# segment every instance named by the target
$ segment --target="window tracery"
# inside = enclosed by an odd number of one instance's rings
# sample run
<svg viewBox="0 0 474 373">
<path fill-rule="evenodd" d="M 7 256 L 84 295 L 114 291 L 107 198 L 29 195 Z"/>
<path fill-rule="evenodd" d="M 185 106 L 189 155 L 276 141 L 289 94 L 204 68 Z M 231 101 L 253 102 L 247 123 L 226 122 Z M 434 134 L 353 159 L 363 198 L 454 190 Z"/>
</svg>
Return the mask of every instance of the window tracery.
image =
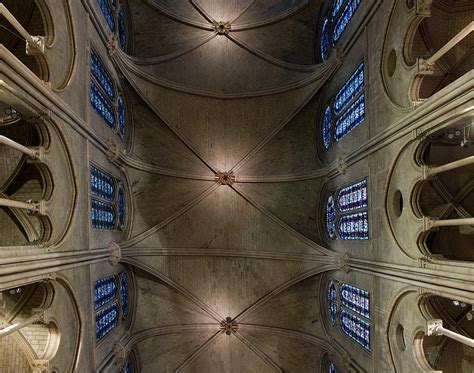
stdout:
<svg viewBox="0 0 474 373">
<path fill-rule="evenodd" d="M 120 324 L 120 319 L 125 319 L 128 314 L 128 278 L 125 272 L 123 272 L 118 275 L 110 275 L 98 280 L 94 284 L 94 305 L 96 325 L 96 340 L 99 341 L 111 332 L 116 327 Z"/>
<path fill-rule="evenodd" d="M 322 138 L 324 148 L 327 149 L 331 146 L 333 141 L 337 142 L 339 141 L 365 120 L 365 96 L 364 92 L 365 84 L 365 79 L 364 64 L 363 61 L 339 89 L 331 103 L 327 105 L 324 115 L 323 122 Z"/>
<path fill-rule="evenodd" d="M 91 48 L 90 57 L 90 100 L 91 104 L 94 109 L 109 127 L 113 129 L 122 140 L 125 136 L 126 126 L 124 102 L 122 94 L 113 80 L 111 75 L 102 62 L 95 51 Z"/>
<path fill-rule="evenodd" d="M 328 366 L 328 373 L 340 373 L 340 372 L 337 368 L 334 363 L 331 362 Z"/>
<path fill-rule="evenodd" d="M 125 50 L 127 42 L 126 26 L 125 17 L 125 11 L 124 6 L 121 1 L 111 0 L 98 0 L 98 4 L 101 10 L 105 20 L 109 28 L 112 33 L 116 33 L 121 49 Z"/>
<path fill-rule="evenodd" d="M 340 308 L 339 317 L 339 325 L 343 333 L 348 336 L 367 350 L 370 351 L 371 347 L 370 331 L 371 327 L 370 322 L 370 296 L 369 292 L 346 283 L 339 283 L 334 280 L 329 280 L 328 285 L 327 301 L 328 309 L 328 316 L 331 324 L 336 325 L 338 311 Z"/>
<path fill-rule="evenodd" d="M 338 238 L 344 240 L 369 240 L 368 199 L 368 185 L 367 178 L 341 188 L 336 194 L 337 205 L 334 201 L 333 193 L 329 195 L 326 205 L 325 215 L 326 225 L 326 231 L 329 238 L 332 239 Z"/>
<path fill-rule="evenodd" d="M 113 229 L 122 230 L 125 224 L 126 213 L 125 192 L 124 187 L 120 180 L 116 178 L 92 164 L 90 166 L 91 223 L 93 228 L 98 229 L 106 229 L 111 230 Z"/>
</svg>

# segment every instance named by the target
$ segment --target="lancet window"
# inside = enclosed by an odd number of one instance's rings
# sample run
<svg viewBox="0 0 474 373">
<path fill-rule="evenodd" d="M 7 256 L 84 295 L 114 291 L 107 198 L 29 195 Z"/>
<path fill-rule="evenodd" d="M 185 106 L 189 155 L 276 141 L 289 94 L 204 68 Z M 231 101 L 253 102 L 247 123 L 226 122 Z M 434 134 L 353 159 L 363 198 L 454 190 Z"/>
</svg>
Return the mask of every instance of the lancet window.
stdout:
<svg viewBox="0 0 474 373">
<path fill-rule="evenodd" d="M 321 51 L 321 57 L 323 61 L 327 60 L 329 53 L 330 45 L 336 45 L 344 33 L 351 20 L 362 2 L 362 0 L 333 0 L 331 9 L 322 24 L 321 33 L 321 41 L 320 45 Z"/>
<path fill-rule="evenodd" d="M 119 41 L 120 47 L 125 51 L 127 40 L 126 28 L 125 13 L 124 6 L 121 1 L 113 0 L 97 0 L 105 20 L 109 28 L 112 33 L 116 33 Z"/>
<path fill-rule="evenodd" d="M 365 96 L 364 92 L 365 82 L 364 64 L 363 61 L 340 88 L 335 96 L 326 107 L 324 114 L 323 121 L 322 140 L 324 148 L 327 149 L 331 146 L 333 142 L 338 142 L 361 123 L 365 120 Z"/>
<path fill-rule="evenodd" d="M 327 234 L 330 239 L 334 239 L 338 238 L 344 240 L 365 240 L 369 239 L 368 195 L 368 187 L 367 178 L 353 183 L 338 190 L 337 193 L 329 195 L 327 200 L 325 213 L 326 229 Z"/>
<path fill-rule="evenodd" d="M 371 347 L 371 339 L 370 335 L 371 331 L 370 318 L 370 296 L 369 292 L 346 283 L 340 283 L 331 279 L 328 283 L 328 294 L 327 298 L 328 306 L 328 317 L 332 325 L 337 325 L 336 321 L 338 318 L 340 328 L 344 334 L 348 336 L 367 350 L 370 351 Z"/>
<path fill-rule="evenodd" d="M 94 286 L 94 305 L 96 325 L 96 341 L 100 340 L 110 333 L 113 329 L 119 325 L 121 319 L 125 319 L 128 314 L 128 279 L 126 273 L 123 272 L 118 275 L 111 275 L 95 281 Z"/>
<path fill-rule="evenodd" d="M 340 371 L 336 366 L 334 363 L 330 362 L 328 366 L 328 373 L 340 373 Z"/>
<path fill-rule="evenodd" d="M 121 181 L 91 163 L 90 168 L 90 188 L 91 210 L 91 223 L 93 228 L 98 229 L 104 229 L 113 230 L 111 229 L 123 230 L 126 215 L 124 186 Z"/>
<path fill-rule="evenodd" d="M 92 106 L 106 124 L 116 132 L 122 140 L 125 136 L 125 112 L 123 95 L 118 88 L 111 75 L 95 51 L 91 48 L 90 57 L 90 102 Z"/>
</svg>

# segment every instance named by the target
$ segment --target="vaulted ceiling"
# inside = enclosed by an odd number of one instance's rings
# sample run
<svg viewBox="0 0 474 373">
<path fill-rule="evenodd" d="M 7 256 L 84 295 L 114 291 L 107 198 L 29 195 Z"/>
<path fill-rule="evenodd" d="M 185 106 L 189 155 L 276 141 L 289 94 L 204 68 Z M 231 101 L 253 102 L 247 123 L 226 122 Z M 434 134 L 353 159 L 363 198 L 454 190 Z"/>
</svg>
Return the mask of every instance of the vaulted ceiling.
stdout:
<svg viewBox="0 0 474 373">
<path fill-rule="evenodd" d="M 176 1 L 130 0 L 129 5 L 133 30 L 134 50 L 130 56 L 118 50 L 113 57 L 135 92 L 131 93 L 134 126 L 127 170 L 134 200 L 134 213 L 130 238 L 122 246 L 122 259 L 137 267 L 138 306 L 133 334 L 143 371 L 236 372 L 317 371 L 322 354 L 331 347 L 323 343 L 324 328 L 321 324 L 319 298 L 321 274 L 337 267 L 335 255 L 320 245 L 321 212 L 318 206 L 323 182 L 317 175 L 321 166 L 316 145 L 319 134 L 316 124 L 320 89 L 332 73 L 331 64 L 318 64 L 316 39 L 321 1 L 269 0 L 182 0 Z M 215 177 L 223 172 L 220 184 Z"/>
</svg>

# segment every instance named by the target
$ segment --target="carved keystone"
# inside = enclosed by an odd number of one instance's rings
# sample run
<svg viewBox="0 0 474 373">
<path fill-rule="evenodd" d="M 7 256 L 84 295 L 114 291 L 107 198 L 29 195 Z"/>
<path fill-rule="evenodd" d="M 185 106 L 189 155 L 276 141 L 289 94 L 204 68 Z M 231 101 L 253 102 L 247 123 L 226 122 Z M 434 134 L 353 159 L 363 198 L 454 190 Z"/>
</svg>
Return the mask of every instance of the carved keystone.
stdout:
<svg viewBox="0 0 474 373">
<path fill-rule="evenodd" d="M 221 21 L 213 24 L 214 29 L 217 34 L 222 35 L 226 35 L 230 32 L 231 28 L 231 26 L 229 22 L 225 22 Z"/>
<path fill-rule="evenodd" d="M 109 246 L 109 254 L 110 252 L 109 263 L 112 265 L 117 265 L 119 262 L 121 258 L 121 250 L 120 246 L 116 243 L 111 243 Z"/>
<path fill-rule="evenodd" d="M 221 324 L 220 329 L 227 335 L 231 335 L 233 332 L 234 334 L 236 333 L 238 329 L 238 325 L 236 321 L 229 317 L 227 317 L 226 320 L 222 321 Z"/>
<path fill-rule="evenodd" d="M 218 171 L 215 177 L 217 182 L 222 185 L 233 185 L 236 179 L 234 174 L 232 171 L 228 172 L 224 172 Z"/>
</svg>

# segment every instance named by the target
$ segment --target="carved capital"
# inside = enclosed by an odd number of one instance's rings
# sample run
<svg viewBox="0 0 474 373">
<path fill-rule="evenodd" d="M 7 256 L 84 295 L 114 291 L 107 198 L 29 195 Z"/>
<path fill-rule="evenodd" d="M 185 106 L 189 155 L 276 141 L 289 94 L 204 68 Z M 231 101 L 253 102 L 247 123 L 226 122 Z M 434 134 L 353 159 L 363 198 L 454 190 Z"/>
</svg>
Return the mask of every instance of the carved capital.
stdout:
<svg viewBox="0 0 474 373">
<path fill-rule="evenodd" d="M 32 40 L 32 42 L 27 41 L 26 44 L 26 54 L 29 55 L 43 55 L 45 51 L 45 37 L 43 36 L 31 36 Z"/>
<path fill-rule="evenodd" d="M 350 259 L 348 255 L 346 254 L 342 255 L 344 256 L 339 257 L 339 264 L 340 270 L 346 272 L 344 273 L 348 273 L 350 271 L 349 260 Z"/>
<path fill-rule="evenodd" d="M 432 1 L 434 0 L 416 0 L 416 8 L 415 6 L 416 15 L 428 17 L 431 16 L 431 9 Z"/>
<path fill-rule="evenodd" d="M 109 56 L 110 56 L 114 55 L 117 51 L 119 47 L 118 39 L 116 35 L 112 35 L 112 37 L 108 40 L 106 45 Z"/>
<path fill-rule="evenodd" d="M 121 258 L 121 250 L 120 246 L 116 243 L 111 243 L 109 247 L 109 254 L 110 252 L 109 263 L 112 265 L 117 265 L 119 262 Z"/>
<path fill-rule="evenodd" d="M 217 182 L 222 185 L 233 185 L 236 179 L 235 175 L 232 171 L 228 172 L 224 172 L 218 171 L 215 177 Z"/>
<path fill-rule="evenodd" d="M 114 162 L 118 160 L 120 156 L 120 149 L 117 143 L 111 140 L 109 142 L 108 140 L 107 146 L 108 146 L 106 154 L 107 158 L 110 162 Z"/>
<path fill-rule="evenodd" d="M 434 73 L 435 68 L 434 63 L 431 63 L 428 59 L 418 58 L 417 61 L 417 70 L 418 74 L 423 75 L 433 75 Z"/>
<path fill-rule="evenodd" d="M 115 343 L 113 347 L 113 353 L 114 361 L 115 365 L 120 366 L 124 364 L 127 355 L 127 351 L 123 345 L 119 343 Z"/>
<path fill-rule="evenodd" d="M 345 174 L 345 173 L 347 169 L 347 164 L 344 156 L 343 156 L 336 158 L 336 165 L 337 169 L 341 174 Z"/>
<path fill-rule="evenodd" d="M 49 360 L 36 359 L 38 360 L 32 360 L 32 364 L 33 370 L 32 368 L 32 373 L 46 373 L 48 372 L 49 364 Z"/>
<path fill-rule="evenodd" d="M 345 58 L 345 54 L 343 49 L 339 46 L 338 46 L 334 48 L 334 51 L 336 63 L 341 64 L 344 62 Z"/>
</svg>

